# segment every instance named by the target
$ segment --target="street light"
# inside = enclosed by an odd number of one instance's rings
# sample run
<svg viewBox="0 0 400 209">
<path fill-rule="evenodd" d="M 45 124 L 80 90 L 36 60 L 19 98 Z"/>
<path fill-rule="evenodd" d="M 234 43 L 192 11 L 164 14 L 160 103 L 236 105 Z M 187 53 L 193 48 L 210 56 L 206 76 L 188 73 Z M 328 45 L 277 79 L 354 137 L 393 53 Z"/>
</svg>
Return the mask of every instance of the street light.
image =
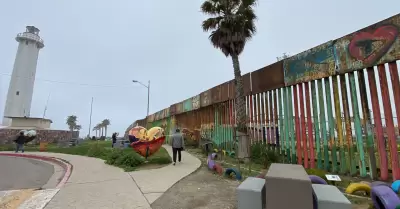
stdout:
<svg viewBox="0 0 400 209">
<path fill-rule="evenodd" d="M 147 112 L 146 119 L 147 117 L 148 115 L 149 117 L 149 104 L 150 88 L 150 80 L 148 81 L 148 85 L 146 85 L 141 82 L 136 80 L 132 80 L 133 83 L 138 83 L 147 88 L 148 89 L 147 102 Z"/>
<path fill-rule="evenodd" d="M 132 80 L 133 83 L 138 83 L 147 88 L 148 92 L 147 99 L 147 108 L 146 123 L 146 127 L 147 125 L 148 119 L 147 119 L 149 115 L 149 104 L 150 88 L 150 80 L 148 81 L 148 85 L 146 85 L 141 82 L 136 80 Z M 145 159 L 146 159 L 145 163 L 149 162 L 147 160 L 149 150 L 149 146 L 147 143 L 146 151 L 146 155 Z"/>
</svg>

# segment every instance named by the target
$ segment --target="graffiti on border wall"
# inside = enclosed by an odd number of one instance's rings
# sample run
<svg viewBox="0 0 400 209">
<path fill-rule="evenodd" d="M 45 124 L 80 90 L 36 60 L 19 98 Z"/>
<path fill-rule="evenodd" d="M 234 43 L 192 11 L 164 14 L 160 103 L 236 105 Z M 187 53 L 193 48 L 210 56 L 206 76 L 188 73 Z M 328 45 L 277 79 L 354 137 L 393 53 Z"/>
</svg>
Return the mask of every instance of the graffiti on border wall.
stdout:
<svg viewBox="0 0 400 209">
<path fill-rule="evenodd" d="M 200 95 L 195 95 L 197 96 L 192 97 L 192 106 L 193 110 L 199 109 L 200 107 Z"/>
<path fill-rule="evenodd" d="M 184 111 L 183 106 L 183 102 L 179 102 L 181 103 L 177 103 L 176 106 L 176 110 L 175 114 L 179 114 L 184 112 L 183 109 Z"/>
<path fill-rule="evenodd" d="M 200 133 L 200 135 L 202 139 L 211 140 L 212 138 L 212 133 L 214 128 L 214 124 L 212 123 L 208 123 L 206 124 L 201 124 Z"/>
<path fill-rule="evenodd" d="M 306 51 L 291 57 L 284 60 L 284 78 L 286 86 L 293 85 L 298 83 L 305 82 L 312 80 L 320 79 L 326 77 L 328 77 L 335 74 L 335 66 L 334 49 L 333 42 L 331 41 L 324 44 L 318 46 Z"/>
<path fill-rule="evenodd" d="M 337 63 L 340 73 L 344 73 L 362 69 L 376 65 L 394 61 L 400 59 L 400 14 L 368 27 L 361 30 L 338 39 L 335 44 L 335 52 L 337 59 Z"/>
<path fill-rule="evenodd" d="M 187 112 L 192 110 L 192 104 L 193 106 L 192 99 L 190 98 L 186 100 L 183 102 L 183 112 Z"/>
<path fill-rule="evenodd" d="M 200 95 L 201 107 L 205 107 L 211 104 L 211 91 L 209 90 L 206 91 L 201 93 Z"/>
</svg>

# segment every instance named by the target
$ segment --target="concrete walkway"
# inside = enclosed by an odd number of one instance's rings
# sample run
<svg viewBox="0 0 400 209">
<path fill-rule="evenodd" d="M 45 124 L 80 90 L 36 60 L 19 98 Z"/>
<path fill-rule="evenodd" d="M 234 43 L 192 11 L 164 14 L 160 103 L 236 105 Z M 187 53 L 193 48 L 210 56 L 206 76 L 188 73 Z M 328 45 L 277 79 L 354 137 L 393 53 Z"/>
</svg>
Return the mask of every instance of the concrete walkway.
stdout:
<svg viewBox="0 0 400 209">
<path fill-rule="evenodd" d="M 197 158 L 190 154 L 184 151 L 182 154 L 182 162 L 175 165 L 169 165 L 158 169 L 137 171 L 129 173 L 131 177 L 135 180 L 140 189 L 150 204 L 151 204 L 178 181 L 192 173 L 196 170 L 201 166 L 201 161 Z M 172 156 L 172 147 L 168 145 L 163 145 L 171 156 Z"/>
<path fill-rule="evenodd" d="M 175 166 L 171 165 L 162 168 L 150 170 L 144 170 L 128 173 L 119 168 L 107 165 L 100 159 L 81 156 L 41 152 L 39 153 L 28 153 L 39 155 L 59 158 L 67 161 L 73 165 L 72 173 L 67 182 L 50 201 L 45 208 L 48 209 L 62 209 L 66 208 L 89 209 L 113 209 L 111 208 L 120 209 L 151 209 L 150 204 L 163 194 L 169 188 L 178 181 L 196 170 L 201 164 L 200 160 L 186 152 L 182 153 L 182 157 L 183 163 Z M 166 145 L 165 147 L 172 156 L 171 147 Z"/>
</svg>

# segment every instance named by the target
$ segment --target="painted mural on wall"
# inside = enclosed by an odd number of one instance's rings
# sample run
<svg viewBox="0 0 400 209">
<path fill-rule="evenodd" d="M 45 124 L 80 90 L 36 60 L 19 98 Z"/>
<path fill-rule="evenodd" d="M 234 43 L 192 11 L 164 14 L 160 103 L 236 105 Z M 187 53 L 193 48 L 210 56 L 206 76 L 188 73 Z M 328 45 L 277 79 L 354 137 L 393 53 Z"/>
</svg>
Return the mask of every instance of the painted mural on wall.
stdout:
<svg viewBox="0 0 400 209">
<path fill-rule="evenodd" d="M 195 110 L 200 108 L 200 95 L 195 95 L 197 96 L 192 97 L 192 109 Z"/>
<path fill-rule="evenodd" d="M 339 72 L 344 73 L 362 69 L 376 65 L 394 61 L 400 59 L 400 14 L 378 23 L 356 32 L 338 39 L 335 44 L 335 50 Z"/>
<path fill-rule="evenodd" d="M 190 98 L 188 99 L 186 99 L 183 103 L 183 112 L 187 112 L 192 110 L 192 104 L 193 106 L 192 101 L 192 99 Z"/>
<path fill-rule="evenodd" d="M 284 60 L 284 81 L 286 86 L 294 85 L 295 84 L 319 79 L 330 76 L 335 74 L 335 65 L 334 46 L 332 41 L 326 43 L 313 48 L 309 50 L 303 52 Z"/>
<path fill-rule="evenodd" d="M 205 107 L 211 104 L 211 91 L 209 90 L 206 91 L 201 93 L 200 95 L 201 107 Z"/>
<path fill-rule="evenodd" d="M 213 136 L 212 134 L 213 132 L 214 124 L 212 123 L 208 123 L 206 124 L 201 124 L 200 132 L 200 136 L 202 140 L 211 140 Z"/>
<path fill-rule="evenodd" d="M 147 117 L 148 121 L 149 122 L 153 122 L 155 118 L 155 114 L 152 114 Z"/>
<path fill-rule="evenodd" d="M 169 108 L 166 108 L 162 110 L 162 119 L 169 117 Z"/>
<path fill-rule="evenodd" d="M 171 116 L 176 114 L 176 104 L 172 104 L 174 105 L 171 105 L 169 109 L 169 113 Z"/>
<path fill-rule="evenodd" d="M 179 102 L 181 103 L 177 103 L 176 106 L 176 114 L 179 114 L 184 112 L 183 109 L 183 102 Z"/>
</svg>

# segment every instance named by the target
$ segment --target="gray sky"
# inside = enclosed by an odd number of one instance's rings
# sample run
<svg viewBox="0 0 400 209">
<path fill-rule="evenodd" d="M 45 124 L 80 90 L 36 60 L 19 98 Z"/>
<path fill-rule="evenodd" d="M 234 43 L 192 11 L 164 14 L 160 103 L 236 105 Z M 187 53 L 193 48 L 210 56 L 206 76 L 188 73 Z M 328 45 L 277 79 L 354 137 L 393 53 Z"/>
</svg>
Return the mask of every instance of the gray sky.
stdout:
<svg viewBox="0 0 400 209">
<path fill-rule="evenodd" d="M 146 89 L 140 85 L 131 83 L 132 78 L 144 82 L 151 81 L 150 113 L 154 112 L 195 95 L 216 85 L 233 78 L 232 61 L 209 44 L 208 35 L 202 31 L 200 25 L 206 17 L 200 11 L 201 0 L 181 1 L 147 1 L 63 0 L 58 1 L 42 0 L 14 0 L 0 2 L 0 24 L 3 28 L 0 38 L 0 114 L 2 118 L 11 73 L 17 48 L 16 34 L 24 31 L 26 25 L 34 25 L 40 29 L 46 46 L 40 51 L 33 101 L 31 111 L 31 116 L 41 117 L 49 94 L 51 94 L 46 117 L 53 120 L 52 129 L 66 129 L 65 120 L 67 116 L 73 114 L 78 116 L 79 122 L 83 127 L 81 135 L 86 135 L 88 130 L 91 97 L 94 97 L 93 120 L 94 125 L 106 117 L 112 121 L 108 132 L 123 132 L 134 120 L 145 117 L 146 111 Z M 273 62 L 284 52 L 295 54 L 332 39 L 337 38 L 395 14 L 399 12 L 400 0 L 384 0 L 379 2 L 371 0 L 346 0 L 328 1 L 306 0 L 299 1 L 289 0 L 262 0 L 256 10 L 259 18 L 257 22 L 258 33 L 247 46 L 240 58 L 243 74 L 260 68 Z M 96 85 L 114 85 L 117 87 L 101 87 L 49 82 L 45 80 Z"/>
</svg>

